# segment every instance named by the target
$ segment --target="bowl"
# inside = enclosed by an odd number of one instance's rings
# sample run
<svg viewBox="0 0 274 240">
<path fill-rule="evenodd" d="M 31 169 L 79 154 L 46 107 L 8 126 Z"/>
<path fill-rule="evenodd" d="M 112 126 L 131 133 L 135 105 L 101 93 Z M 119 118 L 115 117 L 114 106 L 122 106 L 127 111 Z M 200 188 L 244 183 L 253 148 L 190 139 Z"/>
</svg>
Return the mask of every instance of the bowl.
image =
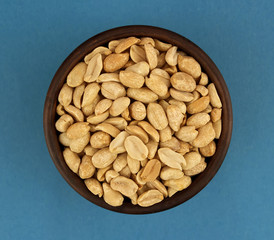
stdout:
<svg viewBox="0 0 274 240">
<path fill-rule="evenodd" d="M 92 37 L 83 43 L 70 54 L 61 65 L 54 76 L 49 87 L 46 98 L 44 108 L 43 122 L 45 138 L 50 155 L 56 167 L 60 173 L 72 188 L 89 201 L 97 205 L 106 209 L 122 213 L 133 214 L 143 214 L 159 212 L 172 208 L 185 202 L 194 196 L 204 188 L 211 180 L 215 175 L 223 162 L 231 140 L 233 118 L 231 101 L 228 89 L 224 80 L 220 72 L 214 63 L 205 52 L 192 42 L 186 38 L 174 32 L 161 28 L 150 26 L 145 26 L 136 25 L 132 26 L 125 26 L 116 28 L 103 32 Z M 207 74 L 209 78 L 215 85 L 223 105 L 222 116 L 222 132 L 217 144 L 216 152 L 212 157 L 207 159 L 207 166 L 205 170 L 196 176 L 192 177 L 193 182 L 189 187 L 181 191 L 157 204 L 150 207 L 141 207 L 137 205 L 132 205 L 131 202 L 126 202 L 121 206 L 117 207 L 113 207 L 109 205 L 101 198 L 92 194 L 86 187 L 83 180 L 77 175 L 71 171 L 65 162 L 62 153 L 62 147 L 58 140 L 58 134 L 55 128 L 55 124 L 57 117 L 56 110 L 58 94 L 66 79 L 66 77 L 73 67 L 95 48 L 99 46 L 105 45 L 112 40 L 129 37 L 129 36 L 144 37 L 149 37 L 156 38 L 162 41 L 178 46 L 178 48 L 196 59 L 200 64 L 203 71 Z"/>
</svg>

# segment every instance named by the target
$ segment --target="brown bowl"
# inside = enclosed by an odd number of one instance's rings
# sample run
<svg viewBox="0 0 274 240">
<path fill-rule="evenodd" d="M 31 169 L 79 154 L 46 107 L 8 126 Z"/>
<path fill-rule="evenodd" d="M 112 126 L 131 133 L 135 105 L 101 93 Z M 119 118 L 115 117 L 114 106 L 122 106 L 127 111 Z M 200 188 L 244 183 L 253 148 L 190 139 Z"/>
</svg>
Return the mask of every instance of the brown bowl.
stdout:
<svg viewBox="0 0 274 240">
<path fill-rule="evenodd" d="M 206 186 L 218 171 L 226 155 L 230 142 L 232 131 L 232 123 L 233 121 L 231 99 L 225 82 L 220 72 L 214 63 L 203 50 L 186 38 L 178 34 L 165 29 L 149 26 L 138 26 L 126 26 L 112 29 L 101 33 L 87 40 L 74 50 L 65 60 L 59 68 L 52 80 L 45 100 L 43 121 L 45 137 L 49 152 L 54 163 L 61 174 L 71 187 L 89 201 L 97 205 L 110 210 L 123 213 L 134 214 L 140 214 L 153 213 L 166 210 L 181 204 L 194 196 Z M 144 37 L 146 36 L 158 39 L 176 46 L 189 55 L 194 57 L 200 64 L 203 70 L 208 76 L 211 81 L 215 84 L 223 105 L 222 116 L 222 132 L 220 138 L 217 143 L 217 148 L 214 156 L 206 160 L 208 164 L 204 172 L 192 178 L 193 180 L 192 184 L 186 189 L 177 193 L 170 198 L 166 198 L 161 202 L 155 205 L 146 208 L 131 204 L 131 202 L 125 202 L 121 207 L 113 207 L 104 202 L 103 198 L 93 195 L 86 187 L 83 180 L 69 169 L 64 160 L 62 153 L 62 147 L 58 141 L 58 134 L 55 128 L 57 99 L 59 92 L 65 81 L 68 74 L 77 63 L 83 60 L 84 56 L 90 52 L 95 48 L 102 45 L 106 45 L 110 41 L 116 39 L 124 38 L 129 36 Z"/>
</svg>

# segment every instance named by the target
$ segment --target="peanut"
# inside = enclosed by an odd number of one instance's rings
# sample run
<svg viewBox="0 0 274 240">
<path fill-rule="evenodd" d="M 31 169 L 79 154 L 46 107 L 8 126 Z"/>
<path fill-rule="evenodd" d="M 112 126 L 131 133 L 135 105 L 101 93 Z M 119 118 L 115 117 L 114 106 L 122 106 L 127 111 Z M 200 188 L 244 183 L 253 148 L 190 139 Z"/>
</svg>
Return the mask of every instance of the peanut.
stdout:
<svg viewBox="0 0 274 240">
<path fill-rule="evenodd" d="M 81 163 L 79 167 L 79 176 L 83 179 L 91 178 L 94 174 L 95 172 L 95 168 L 92 163 L 91 157 L 86 155 L 84 155 L 82 159 Z"/>
<path fill-rule="evenodd" d="M 108 166 L 113 163 L 117 156 L 115 153 L 111 153 L 108 148 L 102 148 L 93 155 L 92 160 L 93 165 L 97 168 L 104 168 Z"/>
<path fill-rule="evenodd" d="M 168 121 L 164 110 L 160 104 L 154 103 L 149 103 L 147 109 L 147 117 L 149 121 L 155 129 L 160 130 L 161 130 L 167 127 L 168 123 Z"/>
<path fill-rule="evenodd" d="M 148 207 L 160 202 L 164 199 L 164 197 L 163 195 L 160 191 L 156 190 L 148 190 L 140 195 L 137 200 L 138 205 L 139 205 L 143 207 Z"/>
<path fill-rule="evenodd" d="M 72 87 L 76 87 L 80 85 L 84 82 L 84 76 L 87 69 L 87 65 L 83 62 L 80 62 L 74 67 L 68 75 L 67 78 L 67 82 L 68 86 Z"/>
<path fill-rule="evenodd" d="M 134 136 L 128 136 L 125 140 L 124 145 L 127 152 L 131 157 L 135 159 L 140 161 L 146 159 L 148 155 L 148 150 L 146 146 L 138 137 Z"/>
</svg>

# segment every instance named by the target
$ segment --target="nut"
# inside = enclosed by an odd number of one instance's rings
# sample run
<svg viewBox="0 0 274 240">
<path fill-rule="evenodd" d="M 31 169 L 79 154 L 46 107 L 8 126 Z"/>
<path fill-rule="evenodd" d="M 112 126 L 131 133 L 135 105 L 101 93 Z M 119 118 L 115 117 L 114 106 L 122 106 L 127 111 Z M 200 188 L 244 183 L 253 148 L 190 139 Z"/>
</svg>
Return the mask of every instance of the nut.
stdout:
<svg viewBox="0 0 274 240">
<path fill-rule="evenodd" d="M 147 44 L 144 45 L 144 46 L 147 60 L 151 70 L 152 69 L 153 69 L 157 67 L 158 62 L 157 53 L 154 47 L 149 43 Z"/>
<path fill-rule="evenodd" d="M 148 207 L 160 202 L 164 199 L 164 197 L 162 193 L 160 191 L 153 189 L 154 190 L 149 190 L 143 193 L 138 197 L 137 201 L 138 205 L 142 206 L 143 207 Z"/>
<path fill-rule="evenodd" d="M 172 46 L 174 47 L 169 48 L 167 52 L 166 51 L 165 59 L 167 63 L 171 66 L 176 66 L 177 64 L 178 55 L 177 50 L 178 48 L 176 46 Z"/>
<path fill-rule="evenodd" d="M 67 130 L 67 134 L 68 138 L 73 139 L 79 138 L 84 136 L 85 135 L 89 132 L 90 128 L 88 124 L 89 123 L 83 122 L 79 122 L 72 124 Z"/>
<path fill-rule="evenodd" d="M 143 170 L 140 176 L 142 180 L 144 180 L 146 182 L 150 182 L 155 180 L 158 176 L 160 172 L 161 166 L 161 164 L 159 160 L 155 159 L 152 159 L 148 161 Z"/>
<path fill-rule="evenodd" d="M 81 107 L 82 97 L 85 89 L 85 85 L 84 83 L 80 85 L 75 88 L 73 94 L 73 102 L 74 106 L 80 109 Z"/>
<path fill-rule="evenodd" d="M 111 50 L 105 47 L 101 46 L 100 46 L 96 48 L 92 51 L 92 52 L 85 56 L 84 60 L 87 65 L 93 57 L 98 54 L 100 54 L 106 56 L 112 53 Z"/>
<path fill-rule="evenodd" d="M 146 146 L 138 137 L 134 136 L 128 136 L 125 140 L 124 145 L 127 152 L 130 156 L 131 157 L 135 159 L 140 161 L 146 159 L 148 155 L 148 150 Z"/>
<path fill-rule="evenodd" d="M 148 159 L 150 159 L 154 158 L 155 155 L 157 151 L 158 146 L 158 142 L 152 140 L 148 140 L 150 141 L 146 144 L 146 146 L 148 149 Z M 142 165 L 142 162 L 141 163 Z"/>
<path fill-rule="evenodd" d="M 115 137 L 120 133 L 120 130 L 112 125 L 108 123 L 101 123 L 95 127 L 95 130 L 100 130 L 104 132 L 109 134 L 110 136 Z"/>
<path fill-rule="evenodd" d="M 126 127 L 126 131 L 129 135 L 133 135 L 139 137 L 145 144 L 148 143 L 149 138 L 147 133 L 140 127 L 135 125 L 130 125 Z"/>
<path fill-rule="evenodd" d="M 84 76 L 86 72 L 87 68 L 87 66 L 84 62 L 80 62 L 74 67 L 68 75 L 67 78 L 67 82 L 68 86 L 72 87 L 76 87 L 80 85 L 84 82 Z"/>
<path fill-rule="evenodd" d="M 127 166 L 127 153 L 122 153 L 124 154 L 119 154 L 113 163 L 113 168 L 116 172 L 120 172 L 121 170 Z"/>
<path fill-rule="evenodd" d="M 203 96 L 209 95 L 208 94 L 208 90 L 205 86 L 201 85 L 197 85 L 195 90 L 201 94 Z"/>
<path fill-rule="evenodd" d="M 120 97 L 113 101 L 112 105 L 109 110 L 110 114 L 111 115 L 115 117 L 119 115 L 129 106 L 130 102 L 130 98 L 126 97 Z"/>
<path fill-rule="evenodd" d="M 90 124 L 94 124 L 95 125 L 100 123 L 104 121 L 108 118 L 109 114 L 109 111 L 107 111 L 99 115 L 95 115 L 93 114 L 88 117 L 87 117 L 86 121 L 90 123 Z"/>
<path fill-rule="evenodd" d="M 61 89 L 60 92 L 58 96 L 58 100 L 61 105 L 65 107 L 69 105 L 71 103 L 72 99 L 73 89 L 71 87 L 70 88 L 66 82 Z"/>
<path fill-rule="evenodd" d="M 130 58 L 136 63 L 143 61 L 146 61 L 146 55 L 144 49 L 141 47 L 136 45 L 132 45 L 134 46 L 131 46 L 130 51 Z"/>
<path fill-rule="evenodd" d="M 198 135 L 194 141 L 193 139 L 192 145 L 199 148 L 204 147 L 210 143 L 215 137 L 215 132 L 213 126 L 211 122 L 210 122 L 205 125 L 199 128 L 198 131 Z"/>
<path fill-rule="evenodd" d="M 169 51 L 167 50 L 173 46 L 171 44 L 162 42 L 156 39 L 154 39 L 155 44 L 155 48 L 159 50 L 160 51 L 164 52 Z"/>
<path fill-rule="evenodd" d="M 183 167 L 184 170 L 188 170 L 194 167 L 200 163 L 202 159 L 201 155 L 197 152 L 190 152 L 186 154 L 185 153 L 184 157 L 186 161 L 186 166 Z"/>
<path fill-rule="evenodd" d="M 128 62 L 129 58 L 129 53 L 113 53 L 109 55 L 104 59 L 103 65 L 105 72 L 114 72 L 120 69 Z"/>
<path fill-rule="evenodd" d="M 113 163 L 117 156 L 117 154 L 113 153 L 110 152 L 108 148 L 102 148 L 93 155 L 92 160 L 93 165 L 97 168 L 104 168 L 108 166 Z"/>
<path fill-rule="evenodd" d="M 87 145 L 84 149 L 84 153 L 87 155 L 92 157 L 92 156 L 99 150 L 92 147 L 90 146 L 92 145 Z"/>
<path fill-rule="evenodd" d="M 171 101 L 170 99 L 168 103 L 171 105 L 175 105 L 178 106 L 181 112 L 181 113 L 185 114 L 186 112 L 186 106 L 184 102 L 173 99 Z"/>
<path fill-rule="evenodd" d="M 82 108 L 82 110 L 85 116 L 89 116 L 93 114 L 96 106 L 100 100 L 100 96 L 98 94 L 91 104 L 87 106 Z"/>
<path fill-rule="evenodd" d="M 140 45 L 144 45 L 148 43 L 149 43 L 154 47 L 155 47 L 155 43 L 153 39 L 149 37 L 143 37 L 142 39 L 141 37 L 141 41 L 137 44 Z"/>
<path fill-rule="evenodd" d="M 179 130 L 180 128 L 181 123 L 183 122 L 184 116 L 181 111 L 179 107 L 176 105 L 169 105 L 166 110 L 167 117 L 168 119 L 168 123 L 169 125 L 175 132 Z"/>
<path fill-rule="evenodd" d="M 130 169 L 127 164 L 119 173 L 120 175 L 126 177 L 126 178 L 130 178 L 132 174 L 131 173 Z"/>
<path fill-rule="evenodd" d="M 168 126 L 162 130 L 159 131 L 160 135 L 160 140 L 161 142 L 165 142 L 169 140 L 171 140 L 172 136 L 171 128 Z"/>
<path fill-rule="evenodd" d="M 160 178 L 163 180 L 167 180 L 176 179 L 182 178 L 184 175 L 184 174 L 181 170 L 173 168 L 166 166 L 164 167 L 163 167 L 160 174 Z"/>
<path fill-rule="evenodd" d="M 86 155 L 84 155 L 82 159 L 81 163 L 79 167 L 79 176 L 83 179 L 91 178 L 94 174 L 96 169 L 95 168 L 92 163 L 91 157 Z"/>
<path fill-rule="evenodd" d="M 141 75 L 137 73 L 130 71 L 120 71 L 119 76 L 120 81 L 124 86 L 132 88 L 141 88 L 143 85 L 145 81 L 144 77 Z"/>
<path fill-rule="evenodd" d="M 178 72 L 174 74 L 173 74 L 171 78 L 170 79 L 171 85 L 176 89 L 180 91 L 191 92 L 192 92 L 195 90 L 196 86 L 196 82 L 192 76 L 186 73 L 182 72 Z"/>
<path fill-rule="evenodd" d="M 180 91 L 173 88 L 170 88 L 169 93 L 170 91 L 170 94 L 174 99 L 179 101 L 188 102 L 192 101 L 194 97 L 192 93 Z"/>
<path fill-rule="evenodd" d="M 124 195 L 125 196 L 129 197 L 136 193 L 138 189 L 138 188 L 137 184 L 132 180 L 123 176 L 118 176 L 110 181 L 110 185 L 112 189 L 118 191 Z"/>
<path fill-rule="evenodd" d="M 79 165 L 80 167 L 80 162 L 81 162 L 79 157 L 76 153 L 72 152 L 69 148 L 65 148 L 65 150 L 63 152 L 63 156 L 65 161 L 68 166 L 74 173 L 78 173 Z"/>
<path fill-rule="evenodd" d="M 178 58 L 178 65 L 179 69 L 183 72 L 185 72 L 189 74 L 194 78 L 196 79 L 196 78 L 200 77 L 201 73 L 201 67 L 199 63 L 192 57 L 188 56 L 183 56 L 179 55 Z"/>
<path fill-rule="evenodd" d="M 120 206 L 123 204 L 124 198 L 121 193 L 112 189 L 109 184 L 105 183 L 102 184 L 103 188 L 104 196 L 103 194 L 104 201 L 110 205 L 115 207 Z"/>
<path fill-rule="evenodd" d="M 207 74 L 206 74 L 202 72 L 200 78 L 199 84 L 201 85 L 205 85 L 204 86 L 208 84 L 208 78 Z"/>
<path fill-rule="evenodd" d="M 163 148 L 169 148 L 173 150 L 174 151 L 178 151 L 180 148 L 180 143 L 178 139 L 174 137 L 171 138 L 171 139 L 164 142 L 160 142 L 160 147 Z"/>
<path fill-rule="evenodd" d="M 123 131 L 119 133 L 112 141 L 109 146 L 109 150 L 113 153 L 119 154 L 120 153 L 126 152 L 126 150 L 124 146 L 124 143 L 125 139 L 130 135 L 127 132 Z"/>
<path fill-rule="evenodd" d="M 91 59 L 88 64 L 86 72 L 84 76 L 84 81 L 89 83 L 92 82 L 96 81 L 101 73 L 101 72 L 103 68 L 102 55 L 98 53 L 93 57 Z"/>
<path fill-rule="evenodd" d="M 182 166 L 186 165 L 186 162 L 184 158 L 181 154 L 177 153 L 169 148 L 161 148 L 158 150 L 158 154 L 161 161 L 168 166 L 172 168 L 173 168 L 177 169 L 182 170 Z"/>
<path fill-rule="evenodd" d="M 204 161 L 202 161 L 194 167 L 188 170 L 184 170 L 185 175 L 189 176 L 193 176 L 198 174 L 204 171 L 207 165 L 208 164 Z"/>
<path fill-rule="evenodd" d="M 83 122 L 84 120 L 84 116 L 82 112 L 82 111 L 75 107 L 71 105 L 66 106 L 64 107 L 67 113 L 68 113 L 73 117 L 75 121 L 79 122 Z"/>
<path fill-rule="evenodd" d="M 137 160 L 133 158 L 128 155 L 127 156 L 127 164 L 131 172 L 131 173 L 135 174 L 139 171 L 140 167 L 140 161 Z"/>
<path fill-rule="evenodd" d="M 187 188 L 191 183 L 192 181 L 190 177 L 188 176 L 184 176 L 178 179 L 172 179 L 164 181 L 164 185 L 168 187 L 170 187 L 178 191 L 182 191 L 182 190 Z"/>
<path fill-rule="evenodd" d="M 159 134 L 158 132 L 152 125 L 145 121 L 140 121 L 139 123 L 138 121 L 138 126 L 142 127 L 154 141 L 159 142 Z"/>
<path fill-rule="evenodd" d="M 222 111 L 222 109 L 217 108 L 213 108 L 211 112 L 211 119 L 213 123 L 216 122 L 221 119 Z"/>
<path fill-rule="evenodd" d="M 55 125 L 56 129 L 60 132 L 64 132 L 69 128 L 67 127 L 71 126 L 74 122 L 73 118 L 69 115 L 67 114 L 62 115 L 56 122 Z"/>
<path fill-rule="evenodd" d="M 221 119 L 213 123 L 213 127 L 215 132 L 215 138 L 218 139 L 220 138 L 222 127 L 222 123 Z"/>
<path fill-rule="evenodd" d="M 156 101 L 158 98 L 157 94 L 156 94 L 152 91 L 145 87 L 141 88 L 128 88 L 127 91 L 127 96 L 133 99 L 144 103 L 148 103 Z"/>
<path fill-rule="evenodd" d="M 110 108 L 112 104 L 112 100 L 108 99 L 104 99 L 99 102 L 97 104 L 94 111 L 95 115 L 99 115 L 105 112 Z"/>
<path fill-rule="evenodd" d="M 108 183 L 114 178 L 120 175 L 119 174 L 119 173 L 114 170 L 108 170 L 105 174 L 105 179 L 107 182 Z"/>
<path fill-rule="evenodd" d="M 209 97 L 207 96 L 203 97 L 202 97 L 195 101 L 191 103 L 187 106 L 187 111 L 189 114 L 193 114 L 201 112 L 206 109 L 209 104 Z"/>
<path fill-rule="evenodd" d="M 97 196 L 101 197 L 103 196 L 103 189 L 101 185 L 98 180 L 97 180 L 93 178 L 88 178 L 90 179 L 86 179 L 84 182 L 87 187 L 89 191 L 95 195 L 99 195 Z"/>
<path fill-rule="evenodd" d="M 194 114 L 190 117 L 187 119 L 186 125 L 191 126 L 195 126 L 196 129 L 201 127 L 208 123 L 210 120 L 210 116 L 206 113 L 197 113 L 195 114 Z"/>
<path fill-rule="evenodd" d="M 132 103 L 129 107 L 130 114 L 133 119 L 138 120 L 143 120 L 146 116 L 146 109 L 145 105 L 141 102 L 140 101 L 136 101 Z"/>
<path fill-rule="evenodd" d="M 70 145 L 71 139 L 67 137 L 67 133 L 65 132 L 64 132 L 60 134 L 59 137 L 59 142 L 64 146 L 69 147 Z"/>
<path fill-rule="evenodd" d="M 140 62 L 126 68 L 125 71 L 129 71 L 134 72 L 138 74 L 143 76 L 144 77 L 148 75 L 149 73 L 149 64 L 147 62 L 143 61 L 141 62 Z"/>
<path fill-rule="evenodd" d="M 126 95 L 126 91 L 123 85 L 119 83 L 115 82 L 104 82 L 101 86 L 101 92 L 104 97 L 109 99 L 114 100 L 120 97 L 124 97 Z"/>
<path fill-rule="evenodd" d="M 210 102 L 213 107 L 220 108 L 222 107 L 222 104 L 216 89 L 214 83 L 212 83 L 208 85 L 208 93 L 210 98 Z"/>
<path fill-rule="evenodd" d="M 216 143 L 213 141 L 211 142 L 207 145 L 205 147 L 199 148 L 200 153 L 205 157 L 210 157 L 214 155 L 216 151 Z"/>
<path fill-rule="evenodd" d="M 96 176 L 98 181 L 101 182 L 105 181 L 105 173 L 109 170 L 110 170 L 112 166 L 110 165 L 108 166 L 107 167 L 98 169 Z"/>
<path fill-rule="evenodd" d="M 72 151 L 77 153 L 81 153 L 89 142 L 90 140 L 90 134 L 89 132 L 83 136 L 79 138 L 74 139 L 70 139 L 70 144 L 69 146 Z"/>
<path fill-rule="evenodd" d="M 109 118 L 104 121 L 106 123 L 108 123 L 114 126 L 120 130 L 125 130 L 126 126 L 127 126 L 127 122 L 124 118 L 120 117 L 112 117 L 114 118 Z"/>
<path fill-rule="evenodd" d="M 121 40 L 115 49 L 115 53 L 121 53 L 128 49 L 129 48 L 133 45 L 139 43 L 140 41 L 141 40 L 135 37 L 131 37 Z"/>
<path fill-rule="evenodd" d="M 195 126 L 185 126 L 181 127 L 179 131 L 175 133 L 175 136 L 179 139 L 185 142 L 191 142 L 197 137 L 198 133 L 198 132 L 199 131 L 195 130 Z"/>
<path fill-rule="evenodd" d="M 100 75 L 97 80 L 98 83 L 109 82 L 120 82 L 119 78 L 119 74 L 117 73 L 104 73 Z"/>
<path fill-rule="evenodd" d="M 65 113 L 64 108 L 65 107 L 60 104 L 58 104 L 56 108 L 56 113 L 60 116 L 64 115 Z"/>
<path fill-rule="evenodd" d="M 160 104 L 154 103 L 149 103 L 147 109 L 147 117 L 149 121 L 155 129 L 160 130 L 161 130 L 167 127 L 168 123 L 168 121 L 164 110 Z"/>
<path fill-rule="evenodd" d="M 111 138 L 109 134 L 105 132 L 101 131 L 97 131 L 99 132 L 95 132 L 90 138 L 90 141 L 91 147 L 99 149 L 102 148 L 109 146 L 110 142 L 111 142 Z"/>
<path fill-rule="evenodd" d="M 156 75 L 150 75 L 150 78 L 146 77 L 145 84 L 146 82 L 146 86 L 156 94 L 162 97 L 166 95 L 168 92 L 168 87 L 166 83 L 162 79 L 162 78 Z"/>
<path fill-rule="evenodd" d="M 151 188 L 156 189 L 162 193 L 164 197 L 167 197 L 168 193 L 166 188 L 159 180 L 155 179 L 155 180 L 151 182 L 147 182 L 147 185 Z"/>
<path fill-rule="evenodd" d="M 87 85 L 84 91 L 82 105 L 82 107 L 84 107 L 88 105 L 92 104 L 92 103 L 95 99 L 97 97 L 99 90 L 100 92 L 100 87 L 98 83 L 91 83 Z"/>
</svg>

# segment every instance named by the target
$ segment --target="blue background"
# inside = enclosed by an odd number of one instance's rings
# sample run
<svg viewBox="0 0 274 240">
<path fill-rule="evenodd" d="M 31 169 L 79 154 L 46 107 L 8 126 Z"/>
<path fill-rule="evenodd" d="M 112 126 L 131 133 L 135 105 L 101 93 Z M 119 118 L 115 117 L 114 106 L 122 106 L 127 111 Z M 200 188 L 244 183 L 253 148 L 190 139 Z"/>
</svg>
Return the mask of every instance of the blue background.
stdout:
<svg viewBox="0 0 274 240">
<path fill-rule="evenodd" d="M 4 240 L 13 239 L 181 239 L 274 239 L 274 208 L 273 204 L 274 190 L 274 150 L 273 103 L 274 81 L 273 77 L 274 51 L 274 1 L 178 1 L 146 1 L 142 0 L 126 1 L 27 1 L 0 1 L 0 141 L 0 238 Z M 233 135 L 229 151 L 220 170 L 207 187 L 191 200 L 173 209 L 160 213 L 141 216 L 127 215 L 111 212 L 91 204 L 72 189 L 61 176 L 52 162 L 47 150 L 44 138 L 42 117 L 44 100 L 51 80 L 58 67 L 74 48 L 95 34 L 113 27 L 133 24 L 141 24 L 158 26 L 172 30 L 188 38 L 205 50 L 219 68 L 227 83 L 232 98 L 234 117 Z"/>
</svg>

